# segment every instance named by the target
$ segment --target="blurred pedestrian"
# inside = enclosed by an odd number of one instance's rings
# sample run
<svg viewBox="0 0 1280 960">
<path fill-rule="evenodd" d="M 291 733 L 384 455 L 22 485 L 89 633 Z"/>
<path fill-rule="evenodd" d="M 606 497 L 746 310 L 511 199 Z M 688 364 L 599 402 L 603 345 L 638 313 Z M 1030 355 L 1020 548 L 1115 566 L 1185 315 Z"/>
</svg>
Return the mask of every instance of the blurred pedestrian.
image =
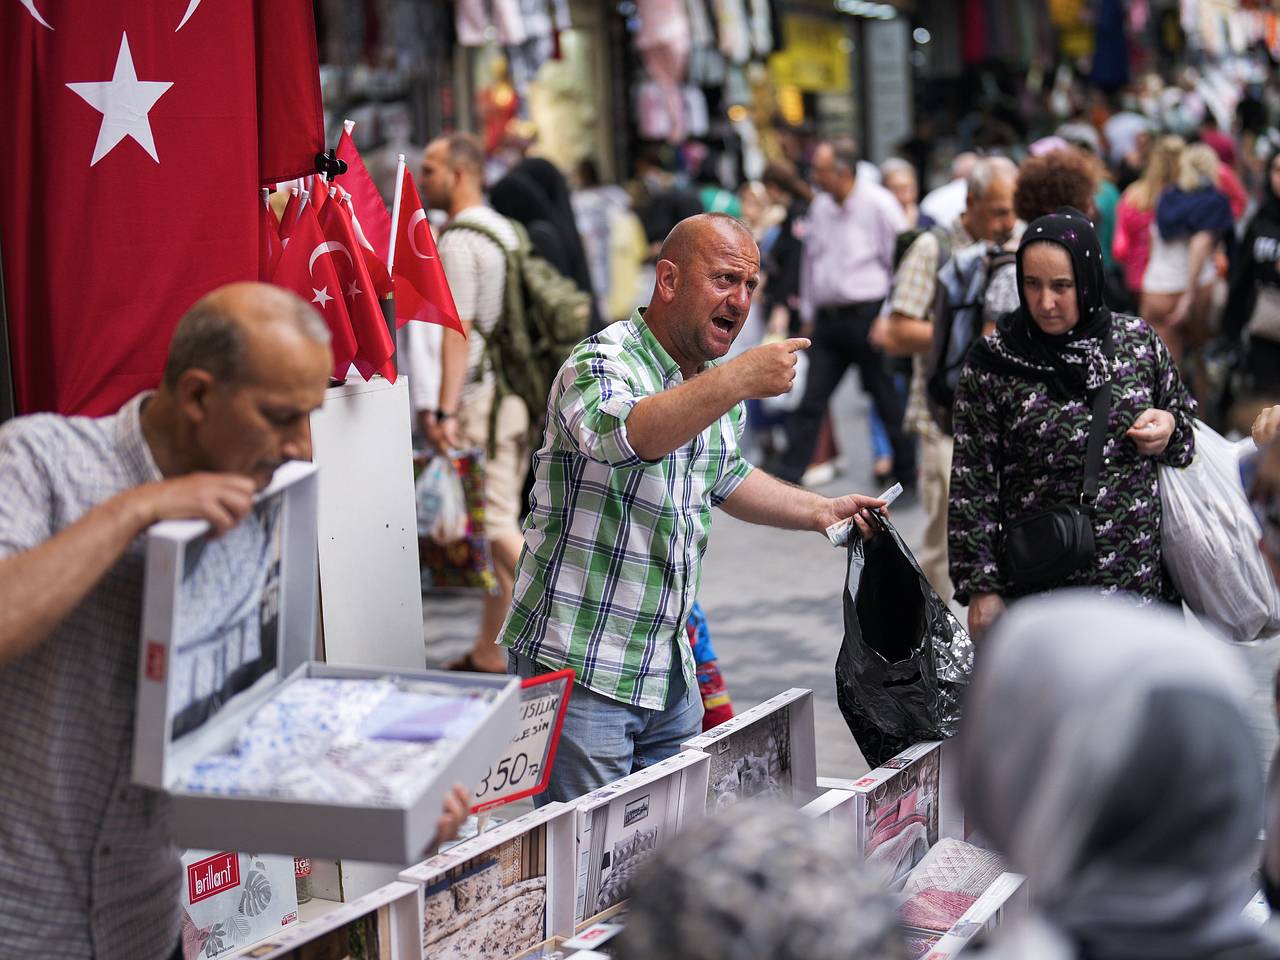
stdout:
<svg viewBox="0 0 1280 960">
<path fill-rule="evenodd" d="M 950 225 L 947 236 L 940 236 L 936 227 L 920 235 L 903 256 L 895 275 L 883 345 L 890 354 L 912 356 L 913 366 L 910 395 L 904 426 L 919 439 L 920 493 L 927 516 L 921 545 L 916 555 L 926 576 L 944 602 L 950 602 L 953 590 L 948 570 L 947 519 L 952 450 L 952 439 L 932 416 L 926 393 L 927 360 L 934 342 L 939 271 L 957 252 L 976 244 L 1002 246 L 1010 241 L 1018 224 L 1012 205 L 1019 171 L 1009 159 L 997 157 L 979 160 L 968 177 L 966 211 Z"/>
<path fill-rule="evenodd" d="M 1213 151 L 1205 144 L 1192 144 L 1180 153 L 1177 180 L 1159 196 L 1150 258 L 1143 279 L 1142 315 L 1160 334 L 1175 362 L 1180 362 L 1187 349 L 1201 346 L 1207 338 L 1213 286 L 1218 277 L 1213 254 L 1234 224 L 1226 196 L 1217 187 L 1219 161 Z"/>
<path fill-rule="evenodd" d="M 813 177 L 822 191 L 810 205 L 801 278 L 800 307 L 802 322 L 813 330 L 805 394 L 787 422 L 787 447 L 780 462 L 779 477 L 793 483 L 800 482 L 809 463 L 832 394 L 851 364 L 858 367 L 862 386 L 873 401 L 889 432 L 893 451 L 895 476 L 909 489 L 915 486 L 915 443 L 902 432 L 904 401 L 896 389 L 882 352 L 869 342 L 871 327 L 890 288 L 896 239 L 907 223 L 898 202 L 884 188 L 857 178 L 857 149 L 845 138 L 820 144 L 813 157 Z"/>
<path fill-rule="evenodd" d="M 1177 180 L 1178 160 L 1184 145 L 1182 138 L 1174 136 L 1162 136 L 1154 143 L 1140 178 L 1124 191 L 1117 206 L 1116 229 L 1113 239 L 1113 254 L 1122 269 L 1126 288 L 1135 302 L 1140 301 L 1143 280 L 1150 254 L 1156 207 L 1160 195 Z"/>
<path fill-rule="evenodd" d="M 969 606 L 970 633 L 982 637 L 1010 598 L 1076 584 L 1132 593 L 1143 602 L 1178 600 L 1161 562 L 1161 509 L 1156 464 L 1187 465 L 1195 452 L 1191 423 L 1194 408 L 1168 352 L 1154 332 L 1139 318 L 1113 314 L 1103 301 L 1101 259 L 1095 231 L 1079 210 L 1067 209 L 1029 223 L 1016 257 L 1021 307 L 1000 319 L 996 332 L 971 349 L 956 394 L 948 530 L 950 570 L 958 601 Z M 1025 583 L 1021 568 L 1006 555 L 1003 533 L 1016 521 L 1066 504 L 1082 505 L 1093 534 L 1094 549 L 1048 583 Z M 1094 394 L 1110 383 L 1110 405 L 1097 477 L 1099 492 L 1090 504 L 1083 490 Z M 1043 555 L 1052 557 L 1059 541 L 1046 541 Z M 1112 358 L 1106 356 L 1105 339 L 1110 338 Z"/>
<path fill-rule="evenodd" d="M 916 228 L 919 218 L 919 188 L 915 168 L 908 161 L 897 158 L 889 158 L 880 165 L 881 183 L 897 200 L 906 217 L 908 229 Z"/>
<path fill-rule="evenodd" d="M 1188 626 L 1179 610 L 1133 608 L 1121 600 L 1072 594 L 1026 602 L 1008 613 L 979 657 L 962 724 L 960 783 L 965 814 L 1034 889 L 1034 912 L 1001 927 L 984 957 L 1001 960 L 1276 960 L 1280 945 L 1240 910 L 1257 887 L 1252 877 L 1264 807 L 1256 738 L 1248 717 L 1249 678 L 1227 647 Z"/>
<path fill-rule="evenodd" d="M 1223 335 L 1232 342 L 1244 341 L 1243 370 L 1247 376 L 1250 393 L 1280 395 L 1280 232 L 1280 149 L 1273 149 L 1268 159 L 1258 207 L 1246 225 L 1232 273 L 1229 296 L 1223 318 Z"/>
</svg>

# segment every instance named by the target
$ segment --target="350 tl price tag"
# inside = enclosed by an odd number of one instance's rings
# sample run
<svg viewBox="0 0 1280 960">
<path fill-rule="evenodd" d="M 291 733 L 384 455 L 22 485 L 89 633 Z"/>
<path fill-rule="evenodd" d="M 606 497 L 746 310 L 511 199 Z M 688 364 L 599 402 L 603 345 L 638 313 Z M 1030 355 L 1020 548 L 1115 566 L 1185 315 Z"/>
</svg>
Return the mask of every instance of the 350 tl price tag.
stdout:
<svg viewBox="0 0 1280 960">
<path fill-rule="evenodd" d="M 539 793 L 547 787 L 574 678 L 574 670 L 568 669 L 522 680 L 520 727 L 504 751 L 475 789 L 472 799 L 472 812 L 479 812 Z"/>
</svg>

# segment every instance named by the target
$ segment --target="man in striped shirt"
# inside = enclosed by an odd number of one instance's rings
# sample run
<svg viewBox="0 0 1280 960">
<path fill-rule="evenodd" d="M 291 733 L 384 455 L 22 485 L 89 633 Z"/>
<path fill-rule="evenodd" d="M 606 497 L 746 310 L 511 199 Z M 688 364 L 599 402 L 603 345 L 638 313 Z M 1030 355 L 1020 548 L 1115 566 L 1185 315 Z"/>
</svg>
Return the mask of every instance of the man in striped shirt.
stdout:
<svg viewBox="0 0 1280 960">
<path fill-rule="evenodd" d="M 169 840 L 166 797 L 131 783 L 144 561 L 144 530 L 157 520 L 183 518 L 205 519 L 219 535 L 248 515 L 255 490 L 265 487 L 281 462 L 310 457 L 309 414 L 322 403 L 332 363 L 327 326 L 310 305 L 280 288 L 247 282 L 219 289 L 198 302 L 178 324 L 160 389 L 138 394 L 114 415 L 95 419 L 44 414 L 17 418 L 0 427 L 0 783 L 0 955 L 93 958 L 100 960 L 179 957 L 179 860 Z"/>
<path fill-rule="evenodd" d="M 511 608 L 498 644 L 509 649 L 512 670 L 523 677 L 571 666 L 577 673 L 549 789 L 538 800 L 568 800 L 673 754 L 699 730 L 702 711 L 691 653 L 681 637 L 696 595 L 714 505 L 739 519 L 789 529 L 820 531 L 849 516 L 870 534 L 860 515 L 882 502 L 859 494 L 831 499 L 784 483 L 745 462 L 740 452 L 745 400 L 785 394 L 795 377 L 796 352 L 810 343 L 802 338 L 754 347 L 727 363 L 719 364 L 743 326 L 758 279 L 760 253 L 748 229 L 726 214 L 704 214 L 684 220 L 667 236 L 657 264 L 655 289 L 648 308 L 582 342 L 566 362 L 552 390 L 543 445 L 534 455 L 535 483 Z"/>
</svg>

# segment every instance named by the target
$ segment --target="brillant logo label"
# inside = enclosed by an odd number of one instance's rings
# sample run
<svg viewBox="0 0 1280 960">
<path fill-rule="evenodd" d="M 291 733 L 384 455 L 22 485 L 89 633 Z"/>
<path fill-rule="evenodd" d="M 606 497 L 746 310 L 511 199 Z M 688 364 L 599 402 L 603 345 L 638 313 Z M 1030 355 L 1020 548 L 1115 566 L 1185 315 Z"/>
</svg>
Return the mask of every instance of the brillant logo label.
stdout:
<svg viewBox="0 0 1280 960">
<path fill-rule="evenodd" d="M 199 861 L 188 866 L 187 871 L 189 902 L 193 904 L 240 885 L 238 854 L 233 852 L 223 852 Z"/>
</svg>

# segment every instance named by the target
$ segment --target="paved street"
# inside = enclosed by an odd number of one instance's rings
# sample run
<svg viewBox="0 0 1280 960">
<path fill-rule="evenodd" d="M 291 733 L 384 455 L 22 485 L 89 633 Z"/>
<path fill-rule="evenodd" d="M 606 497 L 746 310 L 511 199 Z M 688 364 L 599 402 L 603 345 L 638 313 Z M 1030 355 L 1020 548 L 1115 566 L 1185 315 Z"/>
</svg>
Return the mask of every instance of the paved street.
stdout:
<svg viewBox="0 0 1280 960">
<path fill-rule="evenodd" d="M 851 777 L 867 768 L 846 727 L 835 701 L 834 664 L 843 636 L 842 591 L 845 555 L 820 536 L 755 527 L 718 512 L 705 565 L 700 599 L 706 611 L 722 669 L 736 708 L 740 711 L 792 686 L 814 690 L 819 776 Z M 822 491 L 879 493 L 871 489 L 870 454 L 864 399 L 851 373 L 834 398 L 842 474 Z M 424 606 L 427 663 L 437 665 L 469 648 L 479 608 L 476 598 L 427 596 Z M 1255 679 L 1254 722 L 1267 758 L 1276 744 L 1276 725 L 1271 705 L 1271 678 L 1280 659 L 1280 642 L 1242 652 Z M 923 512 L 915 503 L 893 511 L 894 521 L 909 544 L 917 543 L 923 524 Z"/>
</svg>

